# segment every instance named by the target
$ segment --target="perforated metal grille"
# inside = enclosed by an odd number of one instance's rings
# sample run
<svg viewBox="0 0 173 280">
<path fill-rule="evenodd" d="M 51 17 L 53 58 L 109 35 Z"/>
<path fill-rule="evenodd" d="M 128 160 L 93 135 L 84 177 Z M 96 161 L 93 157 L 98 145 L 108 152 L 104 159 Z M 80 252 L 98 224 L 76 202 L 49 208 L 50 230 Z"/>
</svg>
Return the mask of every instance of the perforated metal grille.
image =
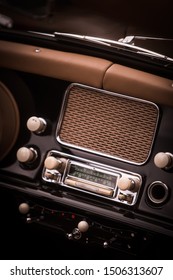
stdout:
<svg viewBox="0 0 173 280">
<path fill-rule="evenodd" d="M 158 109 L 154 104 L 141 101 L 136 99 L 126 98 L 120 95 L 112 94 L 94 89 L 80 86 L 81 85 L 73 85 L 69 90 L 66 102 L 66 106 L 59 131 L 59 140 L 62 144 L 73 146 L 112 157 L 118 158 L 118 159 L 139 164 L 144 163 L 148 158 L 154 138 L 158 116 Z"/>
</svg>

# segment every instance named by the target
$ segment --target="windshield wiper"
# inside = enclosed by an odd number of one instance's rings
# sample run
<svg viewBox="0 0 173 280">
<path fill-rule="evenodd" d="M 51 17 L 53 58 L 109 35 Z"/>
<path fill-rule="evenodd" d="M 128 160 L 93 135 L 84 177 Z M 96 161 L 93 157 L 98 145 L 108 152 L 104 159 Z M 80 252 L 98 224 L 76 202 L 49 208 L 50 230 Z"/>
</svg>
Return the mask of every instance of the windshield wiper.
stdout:
<svg viewBox="0 0 173 280">
<path fill-rule="evenodd" d="M 133 51 L 139 54 L 146 55 L 155 58 L 159 58 L 168 61 L 173 62 L 173 58 L 171 58 L 165 55 L 149 50 L 144 48 L 129 44 L 129 41 L 128 43 L 125 41 L 121 41 L 121 39 L 117 41 L 115 40 L 106 39 L 97 37 L 81 35 L 74 34 L 68 33 L 55 32 L 54 35 L 58 37 L 65 37 L 89 41 L 100 44 L 110 47 L 120 48 L 120 49 Z M 133 36 L 133 40 L 135 38 L 137 37 Z M 142 36 L 137 36 L 140 37 Z M 130 37 L 132 37 L 131 35 Z M 132 38 L 131 39 L 132 41 Z"/>
<path fill-rule="evenodd" d="M 173 42 L 173 39 L 169 38 L 154 37 L 144 36 L 134 35 L 131 35 L 127 36 L 124 38 L 119 39 L 118 41 L 123 43 L 132 44 L 134 45 L 135 43 L 135 39 L 140 40 L 149 40 L 164 41 L 168 41 Z"/>
<path fill-rule="evenodd" d="M 33 31 L 28 31 L 35 34 L 36 34 L 55 38 L 59 40 L 68 39 L 77 40 L 95 43 L 101 45 L 106 46 L 110 48 L 114 48 L 118 50 L 127 51 L 129 51 L 140 55 L 144 55 L 149 57 L 153 59 L 159 59 L 165 62 L 166 62 L 165 67 L 166 67 L 171 63 L 173 62 L 173 58 L 171 58 L 165 55 L 140 47 L 136 46 L 135 45 L 130 43 L 134 38 L 136 36 L 127 36 L 126 39 L 128 40 L 123 39 L 117 40 L 119 41 L 102 38 L 84 35 L 74 34 L 70 33 L 56 32 L 50 34 L 48 33 L 37 32 Z"/>
</svg>

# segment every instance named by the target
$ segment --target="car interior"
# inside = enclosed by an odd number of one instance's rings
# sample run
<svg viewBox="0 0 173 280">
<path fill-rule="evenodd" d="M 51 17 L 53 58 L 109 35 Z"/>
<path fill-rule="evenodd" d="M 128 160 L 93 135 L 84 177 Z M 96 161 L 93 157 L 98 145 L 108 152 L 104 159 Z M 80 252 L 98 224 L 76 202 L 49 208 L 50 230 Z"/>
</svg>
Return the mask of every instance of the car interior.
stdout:
<svg viewBox="0 0 173 280">
<path fill-rule="evenodd" d="M 1 259 L 103 259 L 172 259 L 173 255 L 173 94 L 173 38 L 171 1 L 120 1 L 107 0 L 105 4 L 97 0 L 80 1 L 76 0 L 40 1 L 0 0 L 0 189 L 1 237 L 4 244 L 0 251 Z"/>
</svg>

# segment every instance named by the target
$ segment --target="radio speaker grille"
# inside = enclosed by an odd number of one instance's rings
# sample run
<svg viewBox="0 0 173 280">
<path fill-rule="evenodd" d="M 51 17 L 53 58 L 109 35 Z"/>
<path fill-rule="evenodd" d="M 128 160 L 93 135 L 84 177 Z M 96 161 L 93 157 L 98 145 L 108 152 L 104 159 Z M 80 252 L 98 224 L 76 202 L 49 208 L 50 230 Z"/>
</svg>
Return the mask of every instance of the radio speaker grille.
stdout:
<svg viewBox="0 0 173 280">
<path fill-rule="evenodd" d="M 153 142 L 157 124 L 158 116 L 158 109 L 156 105 L 152 103 L 129 97 L 124 97 L 123 95 L 111 93 L 105 91 L 87 87 L 76 84 L 72 84 L 66 93 L 66 97 L 57 130 L 57 138 L 60 143 L 69 146 L 114 158 L 124 161 L 136 164 L 143 164 L 147 160 L 150 153 Z"/>
</svg>

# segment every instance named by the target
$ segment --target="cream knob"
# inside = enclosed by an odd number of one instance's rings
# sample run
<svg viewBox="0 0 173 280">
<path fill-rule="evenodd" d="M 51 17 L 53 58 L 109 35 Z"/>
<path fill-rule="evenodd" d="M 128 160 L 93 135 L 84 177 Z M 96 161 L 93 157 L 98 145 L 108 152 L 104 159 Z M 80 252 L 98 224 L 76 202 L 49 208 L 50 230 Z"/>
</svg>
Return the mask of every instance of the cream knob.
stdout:
<svg viewBox="0 0 173 280">
<path fill-rule="evenodd" d="M 29 118 L 27 122 L 27 128 L 32 132 L 39 133 L 44 132 L 45 129 L 47 124 L 45 120 L 41 118 L 34 116 L 33 116 Z"/>
<path fill-rule="evenodd" d="M 53 156 L 49 156 L 45 159 L 44 164 L 45 168 L 52 170 L 53 169 L 57 169 L 57 170 L 61 169 L 62 165 L 62 161 L 61 160 L 56 158 Z"/>
<path fill-rule="evenodd" d="M 160 152 L 156 154 L 154 158 L 154 162 L 156 166 L 157 167 L 162 169 L 167 168 L 168 168 L 172 167 L 173 161 L 173 155 L 169 153 Z"/>
<path fill-rule="evenodd" d="M 26 203 L 21 203 L 19 206 L 19 212 L 22 214 L 27 214 L 29 211 L 30 210 L 30 206 Z"/>
<path fill-rule="evenodd" d="M 140 185 L 140 183 L 139 179 L 135 178 L 129 178 L 124 176 L 122 177 L 118 180 L 118 185 L 119 189 L 121 189 L 123 191 L 130 190 L 128 191 L 136 192 L 138 189 Z"/>
<path fill-rule="evenodd" d="M 84 221 L 80 221 L 78 224 L 78 228 L 80 231 L 81 232 L 86 232 L 88 230 L 89 226 L 89 225 L 86 221 L 82 220 Z"/>
<path fill-rule="evenodd" d="M 34 161 L 37 155 L 36 151 L 34 149 L 25 147 L 22 147 L 18 149 L 16 156 L 17 156 L 17 160 L 22 163 L 28 163 Z"/>
</svg>

